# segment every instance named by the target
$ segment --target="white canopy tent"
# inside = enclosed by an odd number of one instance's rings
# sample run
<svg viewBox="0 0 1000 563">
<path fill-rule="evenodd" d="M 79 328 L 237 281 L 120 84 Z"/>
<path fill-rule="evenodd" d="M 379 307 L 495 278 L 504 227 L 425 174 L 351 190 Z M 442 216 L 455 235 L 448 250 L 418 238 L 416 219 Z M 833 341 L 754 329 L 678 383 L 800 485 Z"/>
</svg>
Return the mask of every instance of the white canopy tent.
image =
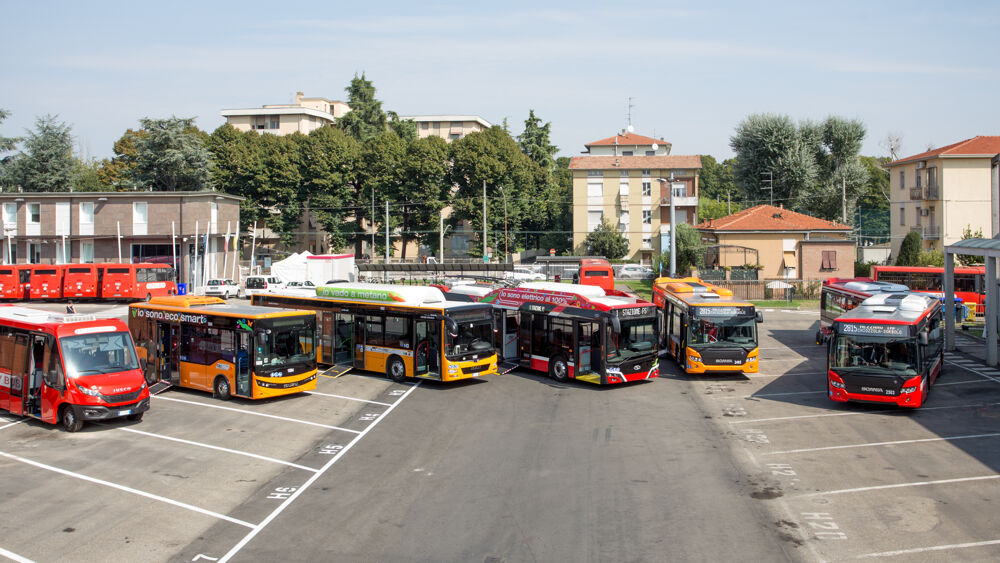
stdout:
<svg viewBox="0 0 1000 563">
<path fill-rule="evenodd" d="M 280 261 L 273 263 L 271 267 L 271 274 L 277 276 L 284 282 L 295 281 L 309 281 L 318 286 L 335 279 L 351 281 L 356 281 L 354 257 L 352 254 L 334 255 L 314 255 L 307 251 L 300 253 L 295 253 Z"/>
</svg>

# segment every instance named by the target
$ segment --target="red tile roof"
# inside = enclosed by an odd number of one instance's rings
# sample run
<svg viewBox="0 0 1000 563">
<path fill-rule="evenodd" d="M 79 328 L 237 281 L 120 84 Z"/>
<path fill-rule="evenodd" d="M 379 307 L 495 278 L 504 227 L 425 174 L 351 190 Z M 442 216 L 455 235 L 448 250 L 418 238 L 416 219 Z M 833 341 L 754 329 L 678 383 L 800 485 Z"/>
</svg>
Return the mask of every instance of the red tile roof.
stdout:
<svg viewBox="0 0 1000 563">
<path fill-rule="evenodd" d="M 721 231 L 789 231 L 824 230 L 849 231 L 852 227 L 832 221 L 817 218 L 790 210 L 769 205 L 761 204 L 721 218 L 703 222 L 696 226 L 697 229 L 716 232 Z"/>
<path fill-rule="evenodd" d="M 956 143 L 900 159 L 889 163 L 888 166 L 919 160 L 923 160 L 936 157 L 945 156 L 955 157 L 960 156 L 992 156 L 1000 153 L 1000 136 L 977 136 Z"/>
<path fill-rule="evenodd" d="M 651 145 L 655 143 L 666 147 L 671 145 L 663 139 L 657 139 L 640 135 L 633 133 L 617 134 L 615 136 L 588 143 L 584 145 L 586 147 L 604 145 Z"/>
<path fill-rule="evenodd" d="M 585 156 L 573 157 L 569 166 L 570 170 L 618 169 L 702 169 L 701 159 L 700 155 L 666 155 L 662 156 Z"/>
</svg>

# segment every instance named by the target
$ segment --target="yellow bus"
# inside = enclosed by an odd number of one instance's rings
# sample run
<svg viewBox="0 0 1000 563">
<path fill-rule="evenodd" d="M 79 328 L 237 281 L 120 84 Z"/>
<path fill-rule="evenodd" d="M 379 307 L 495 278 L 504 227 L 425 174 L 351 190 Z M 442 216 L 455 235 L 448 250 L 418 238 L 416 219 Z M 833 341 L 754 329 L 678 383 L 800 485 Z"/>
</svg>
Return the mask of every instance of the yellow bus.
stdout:
<svg viewBox="0 0 1000 563">
<path fill-rule="evenodd" d="M 730 290 L 703 281 L 697 278 L 657 278 L 653 285 L 653 300 L 662 315 L 659 325 L 659 339 L 660 349 L 669 353 L 686 373 L 729 372 L 756 373 L 759 368 L 758 325 L 763 319 L 752 303 L 736 299 Z"/>
<path fill-rule="evenodd" d="M 385 373 L 392 381 L 401 382 L 411 378 L 451 381 L 497 374 L 497 355 L 494 347 L 492 307 L 488 304 L 446 301 L 442 292 L 434 287 L 357 283 L 318 286 L 315 297 L 263 293 L 252 296 L 253 305 L 316 311 L 319 330 L 319 363 L 340 367 L 340 374 L 350 368 Z"/>
<path fill-rule="evenodd" d="M 224 401 L 232 396 L 261 399 L 315 389 L 317 373 L 316 356 L 316 315 L 312 312 L 227 304 L 220 298 L 191 296 L 153 297 L 149 302 L 130 304 L 128 322 L 151 392 L 157 393 L 173 385 L 212 392 Z"/>
</svg>

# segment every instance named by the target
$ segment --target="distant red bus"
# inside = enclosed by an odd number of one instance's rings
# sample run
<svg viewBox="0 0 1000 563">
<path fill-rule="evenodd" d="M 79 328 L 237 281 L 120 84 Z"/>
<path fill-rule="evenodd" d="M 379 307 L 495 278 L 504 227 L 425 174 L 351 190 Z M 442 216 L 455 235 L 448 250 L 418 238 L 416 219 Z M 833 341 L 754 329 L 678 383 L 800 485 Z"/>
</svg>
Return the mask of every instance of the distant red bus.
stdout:
<svg viewBox="0 0 1000 563">
<path fill-rule="evenodd" d="M 939 298 L 943 296 L 944 288 L 943 275 L 944 267 L 888 266 L 872 266 L 871 275 L 874 280 L 901 284 L 907 286 L 911 291 L 936 294 Z M 962 299 L 963 303 L 969 308 L 970 314 L 983 315 L 984 311 L 982 306 L 985 295 L 985 266 L 974 266 L 972 267 L 955 267 L 954 272 L 955 295 Z"/>
<path fill-rule="evenodd" d="M 25 287 L 30 278 L 31 271 L 29 266 L 4 265 L 0 267 L 0 299 L 7 300 L 21 300 L 25 298 Z"/>
<path fill-rule="evenodd" d="M 67 431 L 74 432 L 80 429 L 86 420 L 105 420 L 122 417 L 138 422 L 149 407 L 149 393 L 128 328 L 122 321 L 115 319 L 98 320 L 89 315 L 64 315 L 20 306 L 0 305 L 0 408 L 14 414 L 33 418 L 53 424 L 61 423 Z"/>
<path fill-rule="evenodd" d="M 162 264 L 102 264 L 98 265 L 98 274 L 99 298 L 103 300 L 147 300 L 153 297 L 176 295 L 177 291 L 174 270 L 171 266 Z"/>
<path fill-rule="evenodd" d="M 65 269 L 63 265 L 34 265 L 31 270 L 31 278 L 27 293 L 29 299 L 35 300 L 50 299 L 62 299 L 63 274 Z"/>
<path fill-rule="evenodd" d="M 97 265 L 93 264 L 71 264 L 63 266 L 65 269 L 63 279 L 63 297 L 67 299 L 96 299 L 98 296 L 98 282 Z"/>
</svg>

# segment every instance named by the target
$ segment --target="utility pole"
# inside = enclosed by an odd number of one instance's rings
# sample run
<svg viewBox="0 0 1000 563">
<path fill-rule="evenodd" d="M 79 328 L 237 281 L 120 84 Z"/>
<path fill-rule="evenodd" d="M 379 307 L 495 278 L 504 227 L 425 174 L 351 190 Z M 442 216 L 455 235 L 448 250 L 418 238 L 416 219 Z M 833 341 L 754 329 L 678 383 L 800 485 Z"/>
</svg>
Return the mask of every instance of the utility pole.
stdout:
<svg viewBox="0 0 1000 563">
<path fill-rule="evenodd" d="M 439 259 L 441 263 L 444 263 L 443 238 L 444 238 L 443 209 L 439 213 Z"/>
<path fill-rule="evenodd" d="M 390 258 L 389 219 L 389 203 L 387 199 L 385 202 L 385 242 L 386 246 L 385 255 L 385 263 L 388 264 Z"/>
<path fill-rule="evenodd" d="M 842 176 L 842 223 L 846 225 L 847 224 L 846 219 L 846 176 Z"/>
<path fill-rule="evenodd" d="M 727 214 L 731 215 L 732 214 L 731 209 L 731 191 L 727 189 Z"/>
<path fill-rule="evenodd" d="M 483 244 L 483 262 L 486 263 L 488 259 L 487 244 L 487 210 L 486 187 L 486 183 L 483 179 Z"/>
<path fill-rule="evenodd" d="M 373 264 L 375 260 L 376 251 L 375 238 L 375 227 L 374 220 L 375 208 L 374 187 L 372 187 L 371 194 L 372 192 L 371 205 L 371 213 L 370 217 L 371 225 L 371 250 L 370 257 Z"/>
<path fill-rule="evenodd" d="M 773 175 L 772 171 L 762 172 L 762 176 L 767 175 L 767 183 L 768 187 L 761 189 L 770 190 L 770 205 L 773 206 Z"/>
</svg>

